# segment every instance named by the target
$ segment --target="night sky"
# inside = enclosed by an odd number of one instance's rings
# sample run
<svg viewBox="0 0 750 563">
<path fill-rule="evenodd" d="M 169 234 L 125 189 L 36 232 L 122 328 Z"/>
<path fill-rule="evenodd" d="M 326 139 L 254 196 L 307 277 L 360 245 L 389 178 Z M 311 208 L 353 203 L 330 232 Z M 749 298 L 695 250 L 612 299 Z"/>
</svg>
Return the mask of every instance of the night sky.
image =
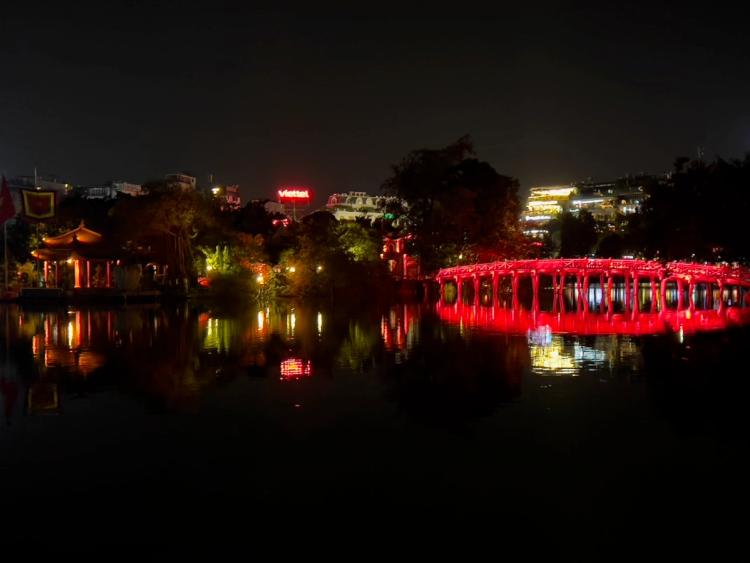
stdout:
<svg viewBox="0 0 750 563">
<path fill-rule="evenodd" d="M 251 8 L 216 2 L 195 10 L 180 2 L 159 3 L 133 1 L 78 4 L 74 7 L 38 4 L 3 8 L 0 22 L 0 169 L 9 174 L 54 173 L 73 183 L 92 184 L 114 179 L 140 182 L 179 170 L 191 171 L 204 181 L 212 171 L 218 181 L 241 184 L 244 197 L 269 197 L 280 183 L 312 185 L 321 200 L 326 193 L 355 189 L 375 192 L 396 162 L 411 149 L 443 146 L 465 134 L 473 135 L 479 155 L 502 173 L 519 177 L 524 190 L 533 185 L 615 177 L 631 173 L 668 171 L 677 155 L 694 156 L 699 145 L 707 156 L 739 157 L 750 149 L 750 54 L 747 13 L 709 2 L 695 9 L 644 5 L 551 8 L 534 1 L 511 8 L 496 3 L 491 12 L 467 2 L 425 2 L 406 7 L 398 3 L 368 3 L 366 8 Z"/>
</svg>

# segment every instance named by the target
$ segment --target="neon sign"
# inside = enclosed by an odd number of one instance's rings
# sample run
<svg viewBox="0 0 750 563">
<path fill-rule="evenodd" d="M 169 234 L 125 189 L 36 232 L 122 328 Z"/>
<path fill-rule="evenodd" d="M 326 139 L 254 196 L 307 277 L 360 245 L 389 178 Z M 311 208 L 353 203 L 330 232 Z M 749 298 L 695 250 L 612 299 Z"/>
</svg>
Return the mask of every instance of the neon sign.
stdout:
<svg viewBox="0 0 750 563">
<path fill-rule="evenodd" d="M 282 203 L 309 203 L 311 196 L 310 190 L 306 188 L 296 187 L 291 187 L 289 188 L 279 189 L 277 193 L 279 201 Z"/>
</svg>

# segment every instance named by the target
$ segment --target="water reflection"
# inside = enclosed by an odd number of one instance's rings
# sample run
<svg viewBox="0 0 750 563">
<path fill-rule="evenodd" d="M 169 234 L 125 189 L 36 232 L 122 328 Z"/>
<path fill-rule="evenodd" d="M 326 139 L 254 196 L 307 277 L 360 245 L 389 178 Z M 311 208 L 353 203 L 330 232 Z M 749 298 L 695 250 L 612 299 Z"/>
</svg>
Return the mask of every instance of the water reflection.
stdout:
<svg viewBox="0 0 750 563">
<path fill-rule="evenodd" d="M 286 303 L 235 314 L 186 306 L 170 308 L 156 306 L 114 309 L 89 308 L 33 310 L 10 306 L 0 308 L 4 348 L 0 384 L 4 414 L 8 420 L 20 414 L 62 414 L 67 396 L 114 391 L 136 398 L 150 411 L 201 409 L 201 399 L 224 382 L 248 376 L 279 382 L 297 382 L 291 387 L 302 388 L 323 380 L 364 375 L 384 383 L 385 395 L 409 412 L 434 418 L 489 411 L 520 396 L 523 376 L 578 376 L 596 373 L 601 377 L 644 371 L 646 338 L 665 338 L 681 348 L 676 353 L 661 341 L 660 348 L 677 357 L 689 348 L 693 335 L 746 324 L 750 309 L 727 307 L 722 309 L 616 313 L 555 312 L 482 306 L 398 304 L 381 311 L 305 308 Z"/>
</svg>

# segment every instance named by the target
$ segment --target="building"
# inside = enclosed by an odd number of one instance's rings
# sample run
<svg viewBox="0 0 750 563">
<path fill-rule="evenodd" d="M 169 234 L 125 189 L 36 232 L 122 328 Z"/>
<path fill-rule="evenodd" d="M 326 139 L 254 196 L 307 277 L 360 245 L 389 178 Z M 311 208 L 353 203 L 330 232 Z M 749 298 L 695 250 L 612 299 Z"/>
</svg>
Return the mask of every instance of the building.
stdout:
<svg viewBox="0 0 750 563">
<path fill-rule="evenodd" d="M 135 197 L 139 196 L 144 194 L 141 185 L 124 182 L 110 182 L 101 186 L 81 187 L 77 188 L 83 197 L 89 199 L 112 199 L 117 197 L 120 193 Z"/>
<path fill-rule="evenodd" d="M 166 183 L 171 187 L 179 188 L 185 191 L 191 190 L 195 190 L 197 181 L 196 177 L 183 173 L 173 173 L 165 175 Z"/>
<path fill-rule="evenodd" d="M 386 264 L 389 272 L 395 279 L 419 279 L 421 275 L 421 266 L 419 258 L 409 255 L 406 248 L 406 241 L 412 236 L 408 235 L 405 237 L 400 237 L 396 238 L 387 236 L 384 238 L 382 250 L 380 257 Z"/>
<path fill-rule="evenodd" d="M 222 210 L 236 210 L 241 208 L 241 199 L 240 190 L 238 185 L 224 185 L 216 184 L 211 187 L 211 193 L 214 198 L 219 201 L 219 204 Z"/>
<path fill-rule="evenodd" d="M 548 234 L 549 223 L 565 211 L 577 215 L 584 211 L 590 213 L 601 231 L 614 231 L 624 228 L 622 218 L 639 211 L 646 196 L 645 186 L 649 183 L 663 181 L 664 177 L 643 175 L 632 177 L 624 177 L 613 181 L 599 182 L 579 182 L 566 186 L 535 187 L 531 189 L 522 220 L 525 235 L 541 239 Z"/>
<path fill-rule="evenodd" d="M 634 177 L 627 177 L 607 182 L 583 182 L 576 184 L 577 193 L 570 202 L 570 211 L 575 215 L 584 210 L 590 213 L 603 230 L 617 230 L 622 227 L 619 219 L 638 212 L 646 195 L 644 188 L 647 181 L 658 181 L 658 177 L 650 176 Z"/>
<path fill-rule="evenodd" d="M 348 220 L 352 221 L 361 217 L 365 217 L 371 221 L 384 218 L 391 219 L 395 219 L 395 216 L 390 217 L 387 208 L 388 203 L 399 202 L 398 198 L 390 196 L 376 195 L 371 195 L 358 191 L 352 191 L 344 193 L 338 193 L 330 195 L 325 208 L 334 215 L 337 220 Z"/>
<path fill-rule="evenodd" d="M 572 199 L 578 191 L 574 185 L 556 185 L 550 186 L 531 187 L 526 207 L 522 216 L 522 221 L 524 232 L 527 236 L 541 238 L 548 233 L 547 225 L 564 211 L 568 211 Z"/>
</svg>

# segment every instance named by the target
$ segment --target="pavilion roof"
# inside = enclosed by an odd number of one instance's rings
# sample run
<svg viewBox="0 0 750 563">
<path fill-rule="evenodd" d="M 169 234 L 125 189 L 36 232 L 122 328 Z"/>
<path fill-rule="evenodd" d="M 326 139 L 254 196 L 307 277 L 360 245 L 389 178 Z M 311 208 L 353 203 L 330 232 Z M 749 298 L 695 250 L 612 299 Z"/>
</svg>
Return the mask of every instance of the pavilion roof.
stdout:
<svg viewBox="0 0 750 563">
<path fill-rule="evenodd" d="M 53 237 L 44 237 L 43 242 L 47 248 L 66 248 L 71 249 L 75 247 L 101 244 L 104 240 L 102 234 L 87 228 L 82 220 L 80 225 L 74 229 Z"/>
</svg>

